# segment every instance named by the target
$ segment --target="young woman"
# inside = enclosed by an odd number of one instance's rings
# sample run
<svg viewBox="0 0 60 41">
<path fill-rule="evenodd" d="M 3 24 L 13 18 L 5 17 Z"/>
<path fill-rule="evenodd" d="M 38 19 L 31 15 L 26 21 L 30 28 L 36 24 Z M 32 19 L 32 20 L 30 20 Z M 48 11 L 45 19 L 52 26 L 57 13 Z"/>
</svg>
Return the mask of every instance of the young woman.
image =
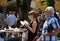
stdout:
<svg viewBox="0 0 60 41">
<path fill-rule="evenodd" d="M 36 13 L 35 11 L 30 11 L 28 14 L 28 18 L 29 18 L 31 22 L 30 21 L 30 26 L 29 24 L 25 24 L 26 28 L 27 26 L 28 32 L 28 41 L 33 41 L 33 40 L 37 34 L 37 32 L 38 26 L 36 16 L 37 18 Z"/>
</svg>

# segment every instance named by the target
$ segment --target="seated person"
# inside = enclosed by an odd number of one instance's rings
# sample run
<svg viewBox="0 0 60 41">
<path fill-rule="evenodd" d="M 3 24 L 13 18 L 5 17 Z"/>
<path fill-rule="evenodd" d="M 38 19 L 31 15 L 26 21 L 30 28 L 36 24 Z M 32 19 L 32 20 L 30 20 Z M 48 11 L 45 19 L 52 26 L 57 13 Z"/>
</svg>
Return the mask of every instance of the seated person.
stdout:
<svg viewBox="0 0 60 41">
<path fill-rule="evenodd" d="M 10 35 L 12 36 L 8 38 L 7 41 L 19 41 L 19 36 L 18 38 L 17 33 L 13 33 Z"/>
</svg>

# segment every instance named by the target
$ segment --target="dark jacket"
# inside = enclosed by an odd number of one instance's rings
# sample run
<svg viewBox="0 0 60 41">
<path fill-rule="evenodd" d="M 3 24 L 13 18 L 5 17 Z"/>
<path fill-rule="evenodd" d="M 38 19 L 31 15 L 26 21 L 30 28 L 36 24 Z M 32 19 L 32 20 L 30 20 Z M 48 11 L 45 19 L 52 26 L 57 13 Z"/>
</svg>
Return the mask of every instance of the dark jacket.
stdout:
<svg viewBox="0 0 60 41">
<path fill-rule="evenodd" d="M 6 40 L 8 41 L 19 41 L 19 37 L 11 37 Z"/>
</svg>

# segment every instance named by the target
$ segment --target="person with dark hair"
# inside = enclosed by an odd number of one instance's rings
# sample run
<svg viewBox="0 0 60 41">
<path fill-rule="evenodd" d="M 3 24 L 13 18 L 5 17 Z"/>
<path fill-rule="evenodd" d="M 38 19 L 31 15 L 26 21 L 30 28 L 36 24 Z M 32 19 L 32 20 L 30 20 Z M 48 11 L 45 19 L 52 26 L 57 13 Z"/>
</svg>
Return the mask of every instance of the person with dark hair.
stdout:
<svg viewBox="0 0 60 41">
<path fill-rule="evenodd" d="M 37 10 L 38 15 L 41 15 L 42 13 L 42 11 L 39 7 Z"/>
<path fill-rule="evenodd" d="M 18 38 L 17 33 L 13 33 L 10 35 L 12 36 L 8 38 L 7 41 L 19 41 L 19 36 Z"/>
<path fill-rule="evenodd" d="M 60 24 L 60 11 L 59 9 L 56 13 L 59 24 Z"/>
<path fill-rule="evenodd" d="M 36 14 L 36 12 L 34 11 L 30 11 L 28 14 L 28 18 L 29 18 L 31 22 L 30 21 L 30 26 L 29 24 L 25 24 L 26 28 L 27 26 L 28 32 L 28 41 L 34 41 L 32 40 L 36 37 L 37 33 L 38 25 L 36 17 L 37 17 Z"/>
<path fill-rule="evenodd" d="M 22 20 L 21 17 L 20 18 L 18 14 L 17 17 L 17 26 L 19 29 L 21 25 L 20 21 Z"/>
<path fill-rule="evenodd" d="M 2 27 L 5 21 L 5 16 L 6 15 L 2 14 L 2 10 L 0 10 L 0 30 L 3 29 Z M 0 33 L 0 37 L 3 38 L 4 38 L 4 33 Z"/>
<path fill-rule="evenodd" d="M 9 13 L 9 17 L 8 15 L 6 21 L 7 19 L 7 25 L 10 26 L 15 26 L 17 22 L 16 16 L 14 15 L 13 10 L 10 10 Z"/>
<path fill-rule="evenodd" d="M 5 16 L 6 15 L 2 14 L 2 10 L 0 10 L 0 29 L 4 23 Z"/>
</svg>

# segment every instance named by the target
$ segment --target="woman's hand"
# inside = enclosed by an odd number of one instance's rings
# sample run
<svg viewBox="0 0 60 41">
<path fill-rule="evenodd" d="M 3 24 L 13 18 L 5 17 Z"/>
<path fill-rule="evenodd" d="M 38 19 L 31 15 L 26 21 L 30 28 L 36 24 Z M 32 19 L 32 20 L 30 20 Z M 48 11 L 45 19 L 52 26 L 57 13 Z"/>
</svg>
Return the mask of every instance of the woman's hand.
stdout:
<svg viewBox="0 0 60 41">
<path fill-rule="evenodd" d="M 40 38 L 38 38 L 37 41 L 40 41 Z"/>
<path fill-rule="evenodd" d="M 37 41 L 41 41 L 41 35 L 37 40 Z"/>
<path fill-rule="evenodd" d="M 32 24 L 32 27 L 29 26 L 29 24 L 25 24 L 26 27 L 33 33 L 35 33 L 37 26 L 37 22 L 35 20 Z"/>
<path fill-rule="evenodd" d="M 25 22 L 25 25 L 27 28 L 30 27 L 28 23 L 27 25 Z"/>
</svg>

